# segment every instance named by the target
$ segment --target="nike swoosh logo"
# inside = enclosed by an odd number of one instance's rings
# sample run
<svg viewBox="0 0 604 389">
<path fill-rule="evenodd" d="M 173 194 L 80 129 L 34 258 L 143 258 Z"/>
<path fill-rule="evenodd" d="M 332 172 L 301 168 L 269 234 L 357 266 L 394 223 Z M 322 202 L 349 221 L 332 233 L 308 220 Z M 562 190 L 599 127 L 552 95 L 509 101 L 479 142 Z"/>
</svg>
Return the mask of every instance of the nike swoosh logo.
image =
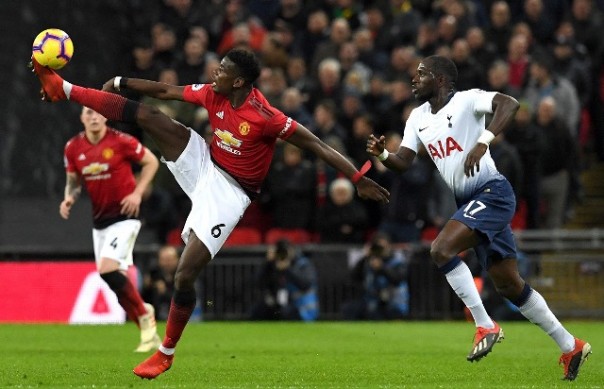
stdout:
<svg viewBox="0 0 604 389">
<path fill-rule="evenodd" d="M 427 127 L 419 128 L 419 132 L 423 131 L 429 127 L 430 126 L 425 126 Z"/>
</svg>

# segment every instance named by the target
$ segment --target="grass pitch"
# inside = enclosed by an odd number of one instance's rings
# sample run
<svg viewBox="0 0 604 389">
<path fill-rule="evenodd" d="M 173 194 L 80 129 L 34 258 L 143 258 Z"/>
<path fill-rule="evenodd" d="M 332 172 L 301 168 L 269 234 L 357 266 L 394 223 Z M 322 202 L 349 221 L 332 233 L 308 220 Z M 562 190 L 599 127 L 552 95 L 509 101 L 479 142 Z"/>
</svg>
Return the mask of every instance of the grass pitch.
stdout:
<svg viewBox="0 0 604 389">
<path fill-rule="evenodd" d="M 347 322 L 285 323 L 205 322 L 189 324 L 179 344 L 172 369 L 152 381 L 142 380 L 132 374 L 132 368 L 147 356 L 131 352 L 137 345 L 138 332 L 134 325 L 112 326 L 0 325 L 0 343 L 2 350 L 0 373 L 0 387 L 89 388 L 128 388 L 133 387 L 162 388 L 513 388 L 604 388 L 604 365 L 600 354 L 604 347 L 604 322 L 565 322 L 567 329 L 591 343 L 594 353 L 583 367 L 578 379 L 573 382 L 561 381 L 562 369 L 557 365 L 559 354 L 556 344 L 531 323 L 500 323 L 507 337 L 491 354 L 478 363 L 468 363 L 465 358 L 471 347 L 473 324 L 461 322 L 387 322 L 355 323 Z M 160 332 L 162 336 L 165 324 L 160 324 Z"/>
</svg>

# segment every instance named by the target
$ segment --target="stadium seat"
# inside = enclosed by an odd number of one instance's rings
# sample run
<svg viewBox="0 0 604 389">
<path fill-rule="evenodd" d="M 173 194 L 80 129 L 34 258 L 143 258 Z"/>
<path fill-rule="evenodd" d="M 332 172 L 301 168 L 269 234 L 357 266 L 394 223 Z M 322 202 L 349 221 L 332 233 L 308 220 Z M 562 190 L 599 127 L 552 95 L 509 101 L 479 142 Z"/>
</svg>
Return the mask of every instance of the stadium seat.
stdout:
<svg viewBox="0 0 604 389">
<path fill-rule="evenodd" d="M 422 242 L 432 242 L 437 237 L 439 233 L 439 229 L 436 227 L 431 226 L 424 228 L 421 232 L 421 238 L 420 238 Z"/>
<path fill-rule="evenodd" d="M 249 227 L 235 227 L 229 237 L 226 241 L 224 245 L 226 247 L 260 244 L 262 243 L 262 235 L 257 229 Z"/>
<path fill-rule="evenodd" d="M 286 239 L 295 244 L 300 244 L 309 243 L 313 242 L 313 238 L 312 234 L 308 231 L 303 229 L 289 229 L 273 228 L 268 230 L 266 234 L 265 241 L 268 244 L 272 244 L 276 242 L 281 239 Z"/>
</svg>

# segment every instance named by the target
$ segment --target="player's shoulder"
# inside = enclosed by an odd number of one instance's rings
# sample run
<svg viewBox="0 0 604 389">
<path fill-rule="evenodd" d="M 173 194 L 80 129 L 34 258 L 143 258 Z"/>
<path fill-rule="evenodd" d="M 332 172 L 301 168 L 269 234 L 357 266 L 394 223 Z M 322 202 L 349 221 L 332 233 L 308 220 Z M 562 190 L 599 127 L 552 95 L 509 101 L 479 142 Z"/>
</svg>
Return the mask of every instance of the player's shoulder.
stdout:
<svg viewBox="0 0 604 389">
<path fill-rule="evenodd" d="M 119 130 L 109 127 L 108 126 L 106 136 L 117 140 L 118 141 L 128 141 L 126 142 L 134 141 L 138 141 L 135 137 L 129 134 Z"/>
<path fill-rule="evenodd" d="M 82 131 L 72 137 L 67 141 L 65 145 L 65 149 L 69 149 L 75 147 L 76 147 L 80 144 L 85 140 L 85 133 L 86 132 Z"/>
<path fill-rule="evenodd" d="M 483 89 L 477 88 L 472 88 L 474 89 L 470 89 L 456 92 L 455 96 L 459 98 L 468 99 L 484 98 L 485 97 L 489 95 L 491 95 L 495 92 L 490 92 Z"/>
<path fill-rule="evenodd" d="M 271 105 L 261 91 L 256 88 L 252 88 L 252 90 L 248 99 L 248 105 L 253 111 L 261 116 L 266 120 L 269 120 L 281 111 Z"/>
<path fill-rule="evenodd" d="M 424 102 L 424 103 L 412 109 L 408 120 L 415 120 L 415 119 L 420 117 L 423 115 L 431 112 L 431 108 L 429 102 Z"/>
</svg>

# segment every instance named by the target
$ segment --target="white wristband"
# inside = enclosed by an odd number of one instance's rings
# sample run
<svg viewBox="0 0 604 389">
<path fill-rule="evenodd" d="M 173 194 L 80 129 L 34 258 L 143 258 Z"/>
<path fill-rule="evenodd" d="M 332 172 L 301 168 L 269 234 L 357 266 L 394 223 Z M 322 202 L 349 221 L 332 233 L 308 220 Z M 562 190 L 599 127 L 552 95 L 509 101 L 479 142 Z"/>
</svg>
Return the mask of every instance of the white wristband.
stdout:
<svg viewBox="0 0 604 389">
<path fill-rule="evenodd" d="M 479 137 L 477 141 L 477 143 L 481 143 L 486 145 L 488 146 L 495 137 L 495 136 L 491 131 L 485 130 L 484 130 Z"/>
<path fill-rule="evenodd" d="M 120 91 L 120 82 L 122 77 L 121 76 L 117 76 L 114 78 L 113 85 L 114 89 L 118 91 Z"/>
<path fill-rule="evenodd" d="M 389 154 L 388 150 L 384 149 L 382 153 L 376 157 L 380 161 L 384 161 L 388 158 Z"/>
</svg>

